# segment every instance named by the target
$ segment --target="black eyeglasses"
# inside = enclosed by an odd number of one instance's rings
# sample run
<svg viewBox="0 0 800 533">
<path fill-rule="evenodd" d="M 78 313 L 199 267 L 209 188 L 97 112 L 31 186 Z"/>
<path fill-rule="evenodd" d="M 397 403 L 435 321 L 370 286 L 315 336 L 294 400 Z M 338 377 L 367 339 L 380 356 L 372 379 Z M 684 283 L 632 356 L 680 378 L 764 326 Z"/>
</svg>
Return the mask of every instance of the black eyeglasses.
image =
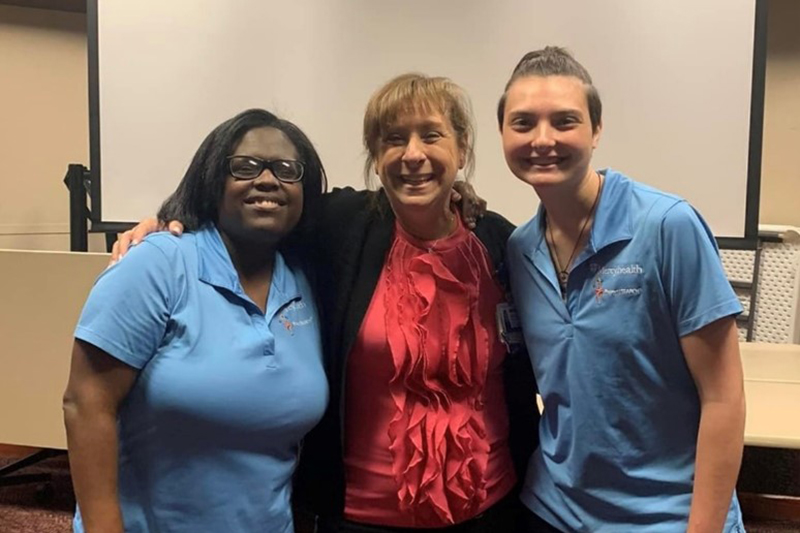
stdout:
<svg viewBox="0 0 800 533">
<path fill-rule="evenodd" d="M 273 176 L 281 182 L 290 183 L 295 183 L 301 181 L 304 173 L 304 165 L 300 161 L 279 159 L 266 161 L 253 156 L 245 156 L 228 156 L 229 165 L 229 169 L 232 176 L 238 179 L 245 180 L 252 180 L 261 175 L 265 168 L 269 169 Z"/>
</svg>

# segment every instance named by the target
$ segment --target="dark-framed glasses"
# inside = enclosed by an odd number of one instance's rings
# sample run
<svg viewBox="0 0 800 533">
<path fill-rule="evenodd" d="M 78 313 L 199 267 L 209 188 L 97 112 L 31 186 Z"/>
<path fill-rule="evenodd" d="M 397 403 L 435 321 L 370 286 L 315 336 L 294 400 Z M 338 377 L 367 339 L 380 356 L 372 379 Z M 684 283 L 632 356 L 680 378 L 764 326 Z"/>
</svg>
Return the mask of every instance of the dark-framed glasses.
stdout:
<svg viewBox="0 0 800 533">
<path fill-rule="evenodd" d="M 282 182 L 289 183 L 293 183 L 301 181 L 304 173 L 304 165 L 300 161 L 279 159 L 271 160 L 265 160 L 252 156 L 239 155 L 235 156 L 228 156 L 229 168 L 230 174 L 237 179 L 246 180 L 252 180 L 261 175 L 265 168 L 269 170 L 275 178 Z"/>
</svg>

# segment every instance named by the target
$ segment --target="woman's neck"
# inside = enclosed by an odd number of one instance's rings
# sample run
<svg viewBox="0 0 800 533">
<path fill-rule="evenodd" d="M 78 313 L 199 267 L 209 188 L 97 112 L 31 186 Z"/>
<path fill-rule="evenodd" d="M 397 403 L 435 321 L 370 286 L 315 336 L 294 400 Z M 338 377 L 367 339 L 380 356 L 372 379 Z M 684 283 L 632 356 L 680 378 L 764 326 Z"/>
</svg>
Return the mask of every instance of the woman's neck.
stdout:
<svg viewBox="0 0 800 533">
<path fill-rule="evenodd" d="M 271 271 L 276 251 L 276 246 L 270 243 L 238 239 L 231 236 L 220 230 L 220 234 L 235 268 L 240 275 L 244 274 L 248 276 L 256 275 L 260 272 Z"/>
<path fill-rule="evenodd" d="M 573 237 L 577 235 L 586 222 L 587 217 L 592 216 L 592 211 L 598 200 L 598 196 L 600 192 L 602 179 L 598 173 L 590 169 L 582 180 L 574 186 L 550 187 L 542 190 L 536 190 L 545 209 L 547 217 L 547 223 L 564 234 Z"/>
<path fill-rule="evenodd" d="M 220 230 L 221 237 L 225 245 L 244 291 L 263 312 L 266 308 L 266 303 L 272 278 L 275 260 L 276 248 L 275 244 L 236 240 Z"/>
<path fill-rule="evenodd" d="M 429 241 L 441 239 L 452 234 L 456 229 L 458 224 L 455 213 L 448 208 L 441 210 L 422 207 L 414 210 L 408 209 L 395 210 L 395 214 L 398 221 L 404 230 L 414 237 L 424 241 Z"/>
</svg>

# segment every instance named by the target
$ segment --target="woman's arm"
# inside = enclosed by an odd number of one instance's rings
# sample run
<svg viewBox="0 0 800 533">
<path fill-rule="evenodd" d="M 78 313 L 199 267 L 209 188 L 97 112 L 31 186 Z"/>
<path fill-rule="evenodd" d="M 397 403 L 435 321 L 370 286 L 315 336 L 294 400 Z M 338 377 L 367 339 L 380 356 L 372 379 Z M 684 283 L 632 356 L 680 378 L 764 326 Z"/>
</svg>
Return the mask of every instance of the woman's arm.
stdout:
<svg viewBox="0 0 800 533">
<path fill-rule="evenodd" d="M 156 217 L 142 219 L 136 226 L 118 235 L 118 240 L 113 244 L 111 264 L 114 264 L 126 254 L 130 247 L 135 245 L 142 241 L 148 234 L 159 231 L 168 231 L 174 235 L 179 236 L 184 232 L 184 226 L 180 220 L 159 221 Z M 476 221 L 485 215 L 487 205 L 485 200 L 478 196 L 475 190 L 468 182 L 459 181 L 454 184 L 451 201 L 460 210 L 463 219 L 468 228 L 475 229 Z M 336 189 L 322 195 L 321 201 L 333 198 L 340 190 L 349 193 L 358 193 L 354 189 L 346 188 L 344 189 Z"/>
<path fill-rule="evenodd" d="M 696 455 L 694 486 L 687 533 L 713 532 L 720 533 L 723 529 L 742 459 L 745 412 L 745 401 L 743 387 L 743 373 L 739 350 L 737 330 L 733 316 L 717 320 L 680 340 L 687 364 L 696 384 L 700 401 L 701 412 Z"/>
<path fill-rule="evenodd" d="M 138 371 L 90 344 L 76 339 L 73 348 L 70 375 L 63 401 L 64 420 L 67 432 L 68 447 L 72 479 L 86 533 L 123 533 L 124 529 L 117 491 L 118 459 L 117 411 L 121 402 L 127 395 L 136 379 Z"/>
</svg>

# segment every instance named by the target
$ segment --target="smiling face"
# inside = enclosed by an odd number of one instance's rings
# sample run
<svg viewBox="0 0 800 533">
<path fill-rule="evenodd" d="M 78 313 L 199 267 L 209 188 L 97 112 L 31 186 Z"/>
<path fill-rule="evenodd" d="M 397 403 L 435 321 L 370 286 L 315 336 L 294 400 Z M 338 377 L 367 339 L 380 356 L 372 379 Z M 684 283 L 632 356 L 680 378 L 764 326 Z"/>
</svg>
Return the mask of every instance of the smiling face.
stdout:
<svg viewBox="0 0 800 533">
<path fill-rule="evenodd" d="M 259 176 L 251 180 L 241 180 L 227 174 L 223 196 L 219 205 L 217 227 L 227 240 L 275 245 L 295 227 L 300 219 L 303 207 L 303 195 L 302 182 L 292 183 L 285 183 L 276 179 L 267 167 Z M 295 147 L 283 132 L 275 128 L 267 127 L 260 127 L 249 130 L 242 138 L 231 155 L 253 156 L 267 161 L 279 159 L 286 160 L 298 160 L 298 155 Z"/>
<path fill-rule="evenodd" d="M 394 210 L 399 215 L 421 209 L 436 209 L 445 212 L 457 173 L 464 165 L 464 155 L 450 121 L 439 112 L 412 109 L 398 114 L 397 118 L 382 133 L 375 159 L 375 168 Z"/>
<path fill-rule="evenodd" d="M 543 187 L 567 183 L 576 186 L 590 174 L 591 157 L 599 141 L 601 130 L 599 123 L 594 131 L 590 119 L 585 84 L 577 78 L 570 76 L 525 76 L 514 81 L 507 92 L 502 128 L 502 142 L 507 163 L 512 172 L 521 180 L 535 187 Z"/>
</svg>

